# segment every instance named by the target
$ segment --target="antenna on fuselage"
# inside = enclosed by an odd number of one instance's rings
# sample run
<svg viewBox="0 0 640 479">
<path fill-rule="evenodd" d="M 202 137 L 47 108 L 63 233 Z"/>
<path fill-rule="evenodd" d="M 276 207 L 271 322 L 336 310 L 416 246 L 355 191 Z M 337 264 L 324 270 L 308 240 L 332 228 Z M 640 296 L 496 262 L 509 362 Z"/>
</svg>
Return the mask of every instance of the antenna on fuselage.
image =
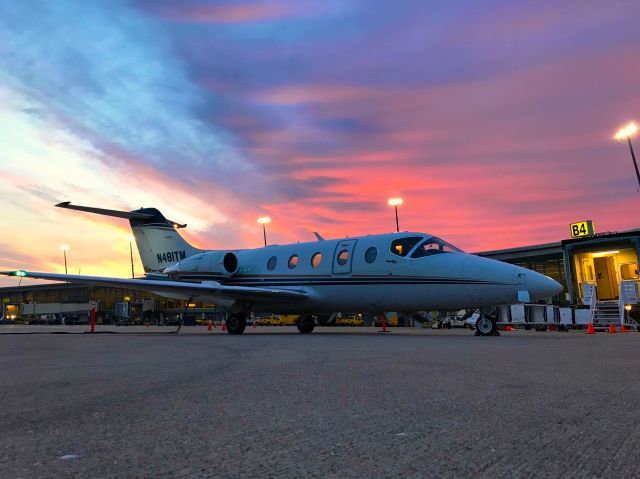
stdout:
<svg viewBox="0 0 640 479">
<path fill-rule="evenodd" d="M 315 235 L 318 241 L 323 241 L 325 240 L 319 233 L 314 231 L 314 235 Z"/>
</svg>

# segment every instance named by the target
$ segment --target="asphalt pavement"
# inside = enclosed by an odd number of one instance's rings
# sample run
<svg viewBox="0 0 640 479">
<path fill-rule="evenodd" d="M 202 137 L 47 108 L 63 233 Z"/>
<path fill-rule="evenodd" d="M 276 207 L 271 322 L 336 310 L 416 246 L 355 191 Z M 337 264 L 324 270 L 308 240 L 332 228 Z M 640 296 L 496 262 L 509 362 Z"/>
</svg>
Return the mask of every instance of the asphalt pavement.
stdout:
<svg viewBox="0 0 640 479">
<path fill-rule="evenodd" d="M 293 328 L 249 328 L 244 336 L 232 336 L 201 327 L 184 328 L 180 334 L 162 334 L 172 328 L 110 328 L 127 334 L 83 334 L 87 327 L 4 327 L 0 327 L 0 477 L 341 477 L 640 477 L 636 449 L 640 441 L 640 423 L 636 411 L 640 390 L 636 375 L 640 365 L 640 333 L 587 335 L 582 332 L 503 332 L 500 337 L 476 337 L 464 330 L 397 330 L 380 335 L 375 328 L 317 328 L 312 335 L 301 335 Z M 48 331 L 70 332 L 79 334 L 22 334 Z"/>
</svg>

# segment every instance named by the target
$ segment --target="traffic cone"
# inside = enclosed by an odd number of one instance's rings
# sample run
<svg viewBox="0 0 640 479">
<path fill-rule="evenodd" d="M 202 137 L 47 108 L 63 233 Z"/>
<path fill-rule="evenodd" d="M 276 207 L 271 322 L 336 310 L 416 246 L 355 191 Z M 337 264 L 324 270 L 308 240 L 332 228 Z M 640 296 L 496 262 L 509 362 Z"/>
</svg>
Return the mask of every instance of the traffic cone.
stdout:
<svg viewBox="0 0 640 479">
<path fill-rule="evenodd" d="M 212 330 L 212 322 L 210 319 L 208 322 L 208 326 L 207 330 L 210 331 Z"/>
<path fill-rule="evenodd" d="M 624 323 L 621 324 L 620 332 L 622 333 L 626 333 L 626 329 Z"/>
<path fill-rule="evenodd" d="M 610 333 L 614 333 L 616 332 L 614 327 L 612 323 L 611 325 L 610 323 L 608 332 Z"/>
<path fill-rule="evenodd" d="M 589 321 L 588 326 L 587 334 L 595 334 L 595 331 L 592 322 L 590 322 Z"/>
<path fill-rule="evenodd" d="M 505 331 L 512 331 L 512 327 L 510 325 L 506 325 L 505 327 Z"/>
<path fill-rule="evenodd" d="M 226 322 L 223 320 L 221 324 L 221 331 L 226 331 Z"/>
<path fill-rule="evenodd" d="M 256 320 L 253 320 L 252 325 L 253 329 L 257 328 L 256 327 Z"/>
</svg>

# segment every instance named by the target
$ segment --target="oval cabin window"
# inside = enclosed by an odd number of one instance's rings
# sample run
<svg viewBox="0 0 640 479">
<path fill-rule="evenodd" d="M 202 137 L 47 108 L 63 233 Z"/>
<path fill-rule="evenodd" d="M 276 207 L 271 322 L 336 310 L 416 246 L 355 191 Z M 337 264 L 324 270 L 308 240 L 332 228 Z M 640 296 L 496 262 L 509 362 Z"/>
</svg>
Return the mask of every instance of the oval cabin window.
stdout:
<svg viewBox="0 0 640 479">
<path fill-rule="evenodd" d="M 376 260 L 377 256 L 377 250 L 375 247 L 371 247 L 366 250 L 365 255 L 365 261 L 368 263 L 372 263 Z"/>
<path fill-rule="evenodd" d="M 267 269 L 270 271 L 274 270 L 274 269 L 276 266 L 277 262 L 277 258 L 274 256 L 273 256 L 268 260 L 267 265 Z"/>
<path fill-rule="evenodd" d="M 344 250 L 340 251 L 337 257 L 337 263 L 340 265 L 345 265 L 348 261 L 349 257 L 349 253 L 347 250 Z"/>
<path fill-rule="evenodd" d="M 311 259 L 311 264 L 313 268 L 317 268 L 320 264 L 322 259 L 322 253 L 319 252 L 315 252 Z"/>
<path fill-rule="evenodd" d="M 288 263 L 288 267 L 291 269 L 293 269 L 297 266 L 299 258 L 298 255 L 292 255 L 289 259 Z"/>
</svg>

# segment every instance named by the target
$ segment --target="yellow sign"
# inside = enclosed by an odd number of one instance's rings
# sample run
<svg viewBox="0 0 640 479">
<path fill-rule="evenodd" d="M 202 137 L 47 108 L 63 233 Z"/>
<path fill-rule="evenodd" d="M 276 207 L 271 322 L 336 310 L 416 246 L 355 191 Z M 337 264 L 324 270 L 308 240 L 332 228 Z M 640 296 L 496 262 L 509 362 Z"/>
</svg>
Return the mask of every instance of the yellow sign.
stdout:
<svg viewBox="0 0 640 479">
<path fill-rule="evenodd" d="M 581 222 L 575 223 L 570 225 L 571 237 L 574 238 L 593 235 L 595 234 L 595 231 L 592 220 L 588 220 Z"/>
<path fill-rule="evenodd" d="M 124 301 L 130 301 L 130 296 L 124 296 Z"/>
</svg>

